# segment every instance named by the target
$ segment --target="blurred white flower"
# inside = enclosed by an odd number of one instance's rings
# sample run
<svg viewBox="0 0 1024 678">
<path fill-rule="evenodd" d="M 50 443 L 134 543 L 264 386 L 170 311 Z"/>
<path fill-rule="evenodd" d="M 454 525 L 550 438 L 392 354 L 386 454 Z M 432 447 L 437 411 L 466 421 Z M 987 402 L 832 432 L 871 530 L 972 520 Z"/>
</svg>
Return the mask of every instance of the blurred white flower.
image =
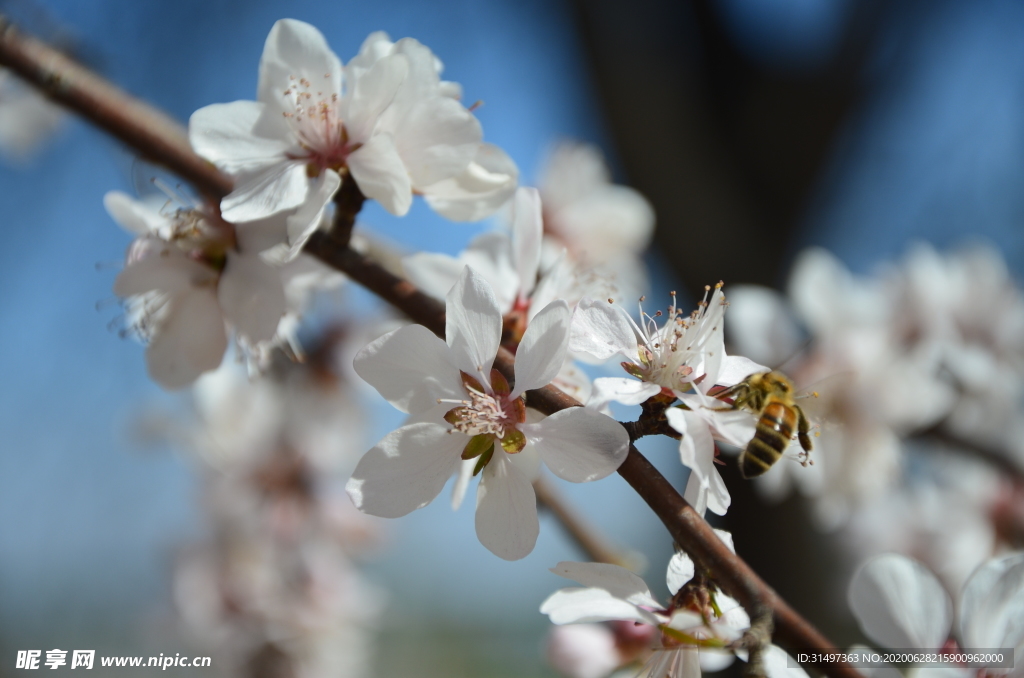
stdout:
<svg viewBox="0 0 1024 678">
<path fill-rule="evenodd" d="M 616 646 L 615 636 L 611 629 L 602 624 L 575 624 L 564 626 L 556 626 L 549 635 L 547 643 L 547 657 L 550 664 L 561 674 L 570 678 L 603 678 L 609 675 L 623 663 L 622 658 Z"/>
<path fill-rule="evenodd" d="M 931 342 L 906 342 L 899 329 L 901 315 L 895 303 L 899 293 L 879 279 L 853 277 L 834 256 L 821 249 L 808 249 L 797 258 L 789 283 L 789 302 L 770 290 L 738 286 L 731 291 L 730 340 L 738 351 L 774 365 L 784 362 L 797 384 L 820 392 L 820 397 L 800 404 L 828 423 L 815 445 L 815 465 L 796 473 L 792 464 L 776 464 L 756 482 L 770 496 L 781 497 L 796 482 L 804 492 L 815 497 L 815 515 L 822 527 L 835 528 L 846 522 L 853 510 L 884 494 L 899 478 L 900 437 L 935 423 L 949 411 L 956 396 L 935 370 L 938 352 Z M 810 332 L 811 342 L 803 352 L 798 321 Z"/>
<path fill-rule="evenodd" d="M 935 651 L 943 648 L 953 627 L 953 603 L 943 587 L 927 568 L 912 559 L 896 554 L 886 554 L 867 561 L 855 573 L 848 590 L 849 603 L 864 633 L 877 643 L 887 648 Z M 985 669 L 988 675 L 1024 675 L 1019 660 L 1024 654 L 1024 554 L 1018 552 L 989 560 L 977 569 L 964 587 L 959 604 L 959 639 L 961 648 L 1014 648 L 1016 669 Z M 941 670 L 947 675 L 958 675 L 967 678 L 976 672 L 972 669 L 950 666 Z"/>
<path fill-rule="evenodd" d="M 477 459 L 476 472 L 483 472 L 477 495 L 476 529 L 481 542 L 494 553 L 508 560 L 520 559 L 532 551 L 539 529 L 532 479 L 513 462 L 529 444 L 557 476 L 575 483 L 603 478 L 617 469 L 628 452 L 629 439 L 623 427 L 613 420 L 587 408 L 569 408 L 535 423 L 526 423 L 523 392 L 549 384 L 565 362 L 571 313 L 565 301 L 554 301 L 535 316 L 518 346 L 514 389 L 491 367 L 501 340 L 502 317 L 491 287 L 469 266 L 447 297 L 447 342 L 417 324 L 401 328 L 371 343 L 356 356 L 355 371 L 398 409 L 411 414 L 410 422 L 387 436 L 362 458 L 346 488 L 356 507 L 372 515 L 397 518 L 431 502 L 465 459 Z"/>
<path fill-rule="evenodd" d="M 18 161 L 26 158 L 56 131 L 63 118 L 60 108 L 46 100 L 39 92 L 19 79 L 6 69 L 0 67 L 0 154 L 8 159 Z"/>
<path fill-rule="evenodd" d="M 107 193 L 103 203 L 115 221 L 137 237 L 129 249 L 125 266 L 115 281 L 114 292 L 126 300 L 127 325 L 147 343 L 146 358 L 150 375 L 165 388 L 174 389 L 189 385 L 202 373 L 220 366 L 231 330 L 252 344 L 273 339 L 287 306 L 280 274 L 262 258 L 259 252 L 245 247 L 232 226 L 199 208 L 169 211 L 154 203 L 137 202 L 123 193 Z"/>
<path fill-rule="evenodd" d="M 647 289 L 647 274 L 641 256 L 649 244 L 654 228 L 654 212 L 647 200 L 632 188 L 611 183 L 609 171 L 599 150 L 593 145 L 563 141 L 555 147 L 541 173 L 538 185 L 544 204 L 545 253 L 548 260 L 554 259 L 562 248 L 568 249 L 570 257 L 581 267 L 594 269 L 595 276 L 611 279 L 624 298 L 634 299 Z"/>
</svg>

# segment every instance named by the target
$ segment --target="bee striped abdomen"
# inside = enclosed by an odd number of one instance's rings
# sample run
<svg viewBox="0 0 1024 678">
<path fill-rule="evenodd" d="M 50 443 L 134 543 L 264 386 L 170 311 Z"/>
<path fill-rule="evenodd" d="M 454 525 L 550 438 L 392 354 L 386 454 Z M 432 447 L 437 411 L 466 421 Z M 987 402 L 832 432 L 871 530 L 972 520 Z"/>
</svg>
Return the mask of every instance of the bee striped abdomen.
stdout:
<svg viewBox="0 0 1024 678">
<path fill-rule="evenodd" d="M 739 461 L 742 475 L 747 478 L 762 475 L 779 459 L 788 446 L 797 423 L 797 414 L 792 408 L 781 402 L 771 400 L 763 409 L 755 431 L 755 435 L 746 448 Z"/>
</svg>

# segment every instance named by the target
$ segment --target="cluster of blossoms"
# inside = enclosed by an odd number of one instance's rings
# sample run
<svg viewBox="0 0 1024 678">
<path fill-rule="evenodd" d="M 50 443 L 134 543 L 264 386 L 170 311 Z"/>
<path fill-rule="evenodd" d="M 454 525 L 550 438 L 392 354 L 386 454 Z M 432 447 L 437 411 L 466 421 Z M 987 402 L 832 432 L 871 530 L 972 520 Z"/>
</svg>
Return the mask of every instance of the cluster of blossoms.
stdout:
<svg viewBox="0 0 1024 678">
<path fill-rule="evenodd" d="M 257 99 L 202 107 L 191 116 L 188 136 L 195 151 L 233 179 L 235 189 L 216 204 L 173 205 L 108 193 L 107 211 L 135 237 L 114 289 L 125 301 L 127 327 L 146 341 L 149 373 L 167 389 L 195 383 L 204 425 L 191 444 L 204 462 L 215 535 L 183 558 L 177 582 L 184 615 L 201 635 L 229 648 L 234 666 L 279 661 L 299 676 L 359 675 L 380 597 L 363 582 L 352 560 L 370 529 L 358 512 L 394 519 L 429 504 L 453 478 L 456 509 L 476 476 L 476 531 L 482 545 L 504 560 L 530 554 L 540 533 L 534 485 L 544 464 L 559 478 L 580 484 L 615 473 L 630 452 L 630 431 L 610 417 L 612 404 L 644 407 L 633 434 L 664 433 L 678 439 L 680 462 L 690 470 L 683 497 L 700 513 L 726 514 L 732 499 L 717 466 L 720 448 L 801 460 L 773 465 L 762 455 L 763 487 L 779 495 L 794 482 L 816 498 L 817 515 L 827 525 L 862 529 L 870 509 L 891 512 L 928 494 L 904 470 L 903 438 L 927 432 L 999 448 L 1009 463 L 1021 464 L 1024 300 L 998 261 L 984 249 L 945 259 L 924 248 L 875 279 L 855 279 L 828 254 L 812 250 L 796 265 L 789 303 L 767 289 L 730 289 L 734 346 L 751 358 L 726 354 L 724 285 L 708 287 L 696 310 L 686 314 L 674 297 L 667 311 L 633 317 L 614 301 L 647 288 L 641 255 L 653 230 L 653 211 L 638 193 L 610 182 L 608 170 L 593 147 L 565 144 L 555 149 L 536 189 L 518 186 L 518 168 L 502 150 L 487 143 L 457 84 L 441 80 L 442 63 L 420 42 L 373 33 L 344 65 L 315 27 L 283 19 L 269 33 L 260 64 Z M 448 219 L 471 222 L 499 212 L 508 216 L 506 226 L 479 236 L 458 256 L 419 252 L 401 259 L 401 272 L 424 292 L 446 302 L 444 339 L 420 325 L 406 325 L 373 340 L 352 359 L 353 371 L 409 419 L 356 460 L 359 414 L 334 370 L 312 353 L 301 366 L 300 324 L 315 291 L 338 286 L 343 278 L 301 253 L 312 234 L 338 210 L 373 199 L 398 217 L 408 212 L 415 194 Z M 774 678 L 803 675 L 777 646 L 756 646 L 747 613 L 681 552 L 667 567 L 671 601 L 662 606 L 637 576 L 612 564 L 561 563 L 554 571 L 584 586 L 555 593 L 541 607 L 557 625 L 576 623 L 552 636 L 551 660 L 572 678 L 600 678 L 639 661 L 646 678 L 692 678 L 742 659 Z M 907 546 L 921 542 L 937 562 L 950 552 L 970 552 L 939 574 L 956 583 L 999 546 L 989 513 L 1011 487 L 971 465 L 971 472 L 954 471 L 929 499 L 951 511 L 898 511 L 905 521 L 888 520 L 889 536 Z M 772 376 L 779 392 L 755 393 L 771 369 L 794 355 L 796 383 L 830 380 L 811 419 L 816 428 L 827 420 L 814 467 L 808 465 L 810 427 L 786 377 Z M 555 385 L 584 403 L 546 416 L 532 408 L 529 392 Z M 602 363 L 615 359 L 625 372 L 589 381 L 577 362 Z M 249 382 L 235 366 L 221 364 L 231 341 L 259 378 Z M 949 533 L 990 541 L 967 544 L 928 538 L 937 519 Z M 876 530 L 861 529 L 863 550 L 879 550 L 884 540 Z M 969 504 L 963 530 L 949 529 Z"/>
<path fill-rule="evenodd" d="M 301 246 L 344 181 L 354 181 L 361 193 L 400 217 L 408 212 L 415 191 L 442 215 L 455 220 L 476 220 L 488 215 L 507 200 L 517 181 L 516 165 L 498 148 L 483 143 L 480 123 L 459 101 L 461 87 L 440 79 L 442 64 L 429 49 L 410 37 L 393 43 L 385 33 L 370 34 L 357 55 L 345 66 L 329 48 L 322 34 L 310 25 L 294 20 L 277 21 L 268 37 L 260 63 L 257 100 L 211 105 L 194 112 L 189 124 L 189 136 L 195 150 L 237 181 L 235 190 L 220 202 L 223 218 L 241 224 L 272 218 L 293 249 Z"/>
<path fill-rule="evenodd" d="M 337 365 L 346 345 L 343 332 L 327 331 L 304 364 L 278 358 L 262 378 L 251 382 L 244 370 L 231 362 L 199 379 L 194 390 L 198 422 L 182 441 L 201 470 L 210 537 L 183 550 L 176 563 L 174 592 L 186 635 L 219 656 L 217 662 L 232 675 L 250 675 L 264 671 L 303 678 L 369 676 L 377 625 L 385 595 L 367 582 L 357 567 L 358 560 L 376 544 L 379 527 L 354 509 L 340 489 L 357 456 L 363 417 L 346 375 Z"/>
<path fill-rule="evenodd" d="M 1004 468 L 1024 468 L 1020 434 L 1024 421 L 1024 297 L 997 251 L 979 245 L 942 255 L 924 244 L 914 247 L 901 263 L 884 266 L 874 276 L 855 277 L 827 251 L 812 249 L 799 256 L 791 276 L 788 299 L 764 288 L 736 287 L 731 293 L 730 340 L 740 351 L 768 364 L 785 363 L 798 382 L 821 391 L 819 409 L 826 425 L 815 449 L 816 465 L 796 475 L 784 464 L 761 477 L 759 486 L 770 496 L 783 496 L 793 484 L 811 498 L 820 524 L 827 528 L 845 527 L 846 541 L 860 557 L 893 549 L 922 559 L 955 590 L 982 561 L 1003 547 L 1021 547 L 1020 495 Z"/>
<path fill-rule="evenodd" d="M 301 254 L 302 245 L 327 217 L 330 202 L 344 182 L 353 181 L 358 194 L 376 200 L 394 214 L 406 214 L 415 191 L 440 213 L 456 220 L 476 220 L 491 214 L 510 198 L 517 181 L 518 169 L 499 148 L 483 143 L 479 121 L 459 102 L 460 86 L 440 79 L 441 63 L 428 49 L 411 38 L 393 42 L 382 32 L 369 36 L 357 56 L 344 67 L 315 27 L 295 20 L 281 20 L 270 31 L 260 63 L 258 100 L 206 106 L 191 117 L 188 135 L 196 151 L 234 179 L 237 188 L 218 204 L 170 206 L 167 201 L 144 203 L 114 192 L 105 201 L 112 216 L 138 238 L 129 249 L 125 268 L 115 284 L 115 293 L 127 299 L 127 325 L 148 344 L 147 361 L 151 376 L 166 388 L 181 388 L 220 365 L 230 336 L 258 366 L 277 344 L 297 351 L 296 328 L 310 290 L 335 285 L 339 281 Z"/>
<path fill-rule="evenodd" d="M 1024 676 L 1024 552 L 1015 552 L 987 560 L 977 568 L 963 586 L 958 604 L 955 608 L 948 592 L 931 572 L 919 562 L 901 555 L 887 553 L 863 563 L 851 580 L 848 591 L 849 603 L 865 635 L 881 647 L 894 649 L 917 648 L 932 652 L 943 650 L 956 652 L 957 648 L 980 649 L 1012 649 L 1012 669 L 980 669 L 964 664 L 925 668 L 913 666 L 907 671 L 907 676 L 919 676 L 936 671 L 949 678 L 969 678 L 973 676 Z M 957 621 L 955 638 L 950 634 L 954 628 L 954 608 Z"/>
</svg>

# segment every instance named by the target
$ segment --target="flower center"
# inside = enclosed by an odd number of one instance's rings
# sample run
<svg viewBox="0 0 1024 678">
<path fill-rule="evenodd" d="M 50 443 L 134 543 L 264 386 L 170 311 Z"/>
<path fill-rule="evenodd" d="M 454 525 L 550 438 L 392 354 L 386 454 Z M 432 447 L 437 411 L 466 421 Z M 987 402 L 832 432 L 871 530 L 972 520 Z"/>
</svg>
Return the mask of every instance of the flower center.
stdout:
<svg viewBox="0 0 1024 678">
<path fill-rule="evenodd" d="M 462 455 L 464 460 L 480 457 L 474 475 L 480 471 L 491 459 L 495 442 L 499 443 L 506 453 L 513 454 L 520 452 L 526 444 L 526 438 L 517 428 L 517 424 L 525 422 L 525 402 L 522 397 L 512 398 L 508 383 L 496 369 L 491 371 L 491 384 L 487 387 L 482 386 L 476 379 L 462 372 L 462 379 L 468 398 L 464 400 L 442 399 L 437 401 L 458 405 L 446 413 L 444 419 L 453 427 L 451 432 L 457 431 L 471 437 Z"/>
<path fill-rule="evenodd" d="M 525 421 L 525 407 L 521 397 L 511 399 L 508 384 L 496 370 L 492 370 L 492 384 L 490 388 L 486 388 L 470 375 L 462 374 L 464 387 L 468 397 L 464 400 L 443 400 L 438 402 L 449 402 L 458 406 L 449 411 L 445 417 L 452 425 L 453 429 L 470 436 L 485 435 L 500 439 L 515 428 L 517 424 Z"/>
<path fill-rule="evenodd" d="M 638 352 L 638 362 L 634 364 L 624 363 L 624 368 L 638 378 L 670 389 L 686 391 L 695 380 L 694 375 L 695 368 L 702 367 L 710 353 L 706 352 L 711 338 L 722 331 L 722 320 L 726 303 L 721 291 L 723 285 L 720 281 L 714 288 L 715 292 L 710 304 L 707 297 L 712 288 L 706 285 L 704 298 L 693 312 L 686 317 L 676 304 L 676 292 L 671 292 L 672 302 L 665 313 L 658 311 L 652 316 L 647 314 L 640 308 L 641 324 L 638 328 L 642 339 Z M 662 326 L 658 327 L 657 319 L 666 316 Z"/>
<path fill-rule="evenodd" d="M 297 78 L 290 76 L 291 86 L 283 92 L 286 110 L 283 114 L 288 121 L 306 154 L 295 159 L 308 159 L 307 173 L 314 178 L 325 168 L 339 170 L 344 167 L 348 155 L 358 149 L 359 144 L 350 144 L 347 130 L 339 114 L 339 93 L 326 93 L 315 87 L 313 83 L 305 77 Z M 323 77 L 329 81 L 330 72 Z"/>
</svg>

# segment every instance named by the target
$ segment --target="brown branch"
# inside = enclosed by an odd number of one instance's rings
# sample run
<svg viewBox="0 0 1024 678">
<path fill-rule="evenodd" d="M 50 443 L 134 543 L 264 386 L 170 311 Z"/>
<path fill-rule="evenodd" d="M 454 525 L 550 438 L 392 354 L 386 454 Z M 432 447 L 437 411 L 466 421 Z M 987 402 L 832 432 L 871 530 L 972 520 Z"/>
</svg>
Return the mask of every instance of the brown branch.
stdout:
<svg viewBox="0 0 1024 678">
<path fill-rule="evenodd" d="M 127 95 L 113 85 L 44 43 L 21 33 L 0 13 L 0 63 L 37 88 L 53 101 L 70 109 L 139 152 L 144 159 L 163 165 L 211 195 L 223 195 L 231 190 L 232 180 L 218 172 L 214 166 L 191 152 L 187 137 L 180 124 L 162 112 Z"/>
<path fill-rule="evenodd" d="M 21 35 L 0 15 L 0 65 L 7 66 L 61 104 L 73 110 L 141 153 L 145 158 L 164 165 L 211 197 L 221 197 L 231 191 L 232 181 L 194 154 L 180 128 L 163 114 L 124 93 L 39 41 Z M 631 446 L 627 458 L 618 471 L 660 518 L 675 541 L 686 550 L 698 565 L 714 573 L 717 584 L 746 608 L 753 619 L 772 613 L 781 642 L 794 650 L 813 649 L 820 652 L 834 652 L 834 646 L 778 596 L 744 561 L 730 551 L 709 526 L 645 457 Z M 306 251 L 349 276 L 436 333 L 444 335 L 444 309 L 441 303 L 420 292 L 410 283 L 394 275 L 326 233 L 318 232 L 307 242 Z M 548 414 L 581 404 L 550 386 L 526 393 L 529 405 Z M 860 675 L 847 664 L 826 663 L 817 665 L 827 676 L 854 678 Z M 511 378 L 515 357 L 503 348 L 495 359 L 495 367 Z"/>
</svg>

